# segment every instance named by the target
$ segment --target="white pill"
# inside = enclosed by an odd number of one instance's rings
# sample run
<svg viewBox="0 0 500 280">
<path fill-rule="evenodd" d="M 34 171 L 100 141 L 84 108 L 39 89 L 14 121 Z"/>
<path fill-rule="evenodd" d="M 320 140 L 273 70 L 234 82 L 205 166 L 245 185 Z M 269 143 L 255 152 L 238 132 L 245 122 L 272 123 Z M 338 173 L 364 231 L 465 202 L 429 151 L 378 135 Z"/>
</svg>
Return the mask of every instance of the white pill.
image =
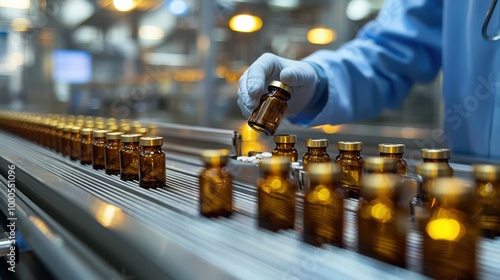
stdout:
<svg viewBox="0 0 500 280">
<path fill-rule="evenodd" d="M 257 164 L 261 163 L 260 162 L 260 160 L 258 159 L 254 160 L 253 159 L 252 163 Z"/>
<path fill-rule="evenodd" d="M 261 154 L 264 158 L 268 158 L 272 157 L 272 154 L 268 152 L 264 152 Z"/>
<path fill-rule="evenodd" d="M 248 158 L 249 159 L 247 160 L 251 162 L 257 159 L 256 156 L 252 156 Z"/>
<path fill-rule="evenodd" d="M 247 161 L 248 159 L 248 157 L 246 156 L 241 156 L 237 157 L 237 160 L 240 161 Z"/>
<path fill-rule="evenodd" d="M 257 154 L 256 157 L 257 159 L 261 159 L 265 157 L 261 154 Z"/>
<path fill-rule="evenodd" d="M 300 162 L 292 162 L 291 165 L 291 167 L 299 167 L 300 166 Z"/>
</svg>

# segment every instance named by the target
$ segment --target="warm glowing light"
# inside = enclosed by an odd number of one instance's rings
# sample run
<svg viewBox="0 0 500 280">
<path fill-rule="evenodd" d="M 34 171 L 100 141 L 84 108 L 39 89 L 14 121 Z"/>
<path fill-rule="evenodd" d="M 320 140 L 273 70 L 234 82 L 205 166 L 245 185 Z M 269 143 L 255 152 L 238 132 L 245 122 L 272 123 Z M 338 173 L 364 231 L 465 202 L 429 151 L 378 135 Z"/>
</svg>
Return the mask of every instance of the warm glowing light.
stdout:
<svg viewBox="0 0 500 280">
<path fill-rule="evenodd" d="M 30 7 L 30 0 L 0 0 L 0 7 L 12 8 L 17 9 L 29 9 Z"/>
<path fill-rule="evenodd" d="M 245 122 L 242 126 L 240 130 L 241 135 L 242 137 L 242 141 L 255 141 L 259 139 L 259 134 L 254 130 Z"/>
<path fill-rule="evenodd" d="M 249 33 L 257 31 L 261 29 L 263 23 L 262 22 L 261 18 L 260 18 L 256 16 L 245 14 L 239 14 L 241 15 L 236 15 L 231 18 L 229 22 L 229 26 L 231 30 L 239 32 Z"/>
<path fill-rule="evenodd" d="M 327 133 L 328 134 L 332 134 L 336 133 L 340 130 L 341 126 L 339 125 L 322 125 L 324 126 L 320 126 L 323 132 Z"/>
<path fill-rule="evenodd" d="M 123 218 L 123 214 L 120 208 L 117 207 L 110 204 L 107 204 L 96 212 L 96 219 L 102 226 L 107 227 L 113 227 L 120 224 L 121 223 Z"/>
<path fill-rule="evenodd" d="M 319 28 L 314 28 L 308 31 L 307 36 L 308 41 L 313 44 L 327 44 L 332 42 L 336 40 L 337 35 L 335 31 L 331 29 L 318 27 Z"/>
<path fill-rule="evenodd" d="M 223 66 L 218 66 L 216 69 L 216 76 L 219 78 L 224 78 L 228 70 L 227 67 Z"/>
<path fill-rule="evenodd" d="M 28 31 L 31 26 L 31 23 L 28 19 L 24 18 L 16 18 L 12 21 L 11 25 L 12 29 L 17 32 L 24 32 Z"/>
<path fill-rule="evenodd" d="M 317 192 L 317 195 L 319 202 L 323 204 L 329 202 L 331 197 L 331 195 L 330 190 L 325 187 L 321 187 Z"/>
<path fill-rule="evenodd" d="M 390 206 L 387 205 L 383 203 L 377 203 L 371 207 L 371 216 L 377 221 L 381 223 L 386 223 L 392 220 L 393 216 L 393 212 Z"/>
<path fill-rule="evenodd" d="M 142 39 L 147 40 L 159 40 L 163 38 L 165 34 L 164 33 L 163 29 L 157 26 L 153 26 L 145 25 L 139 28 L 139 35 Z"/>
<path fill-rule="evenodd" d="M 438 218 L 433 220 L 428 223 L 426 227 L 426 231 L 432 239 L 437 240 L 457 241 L 464 235 L 465 231 L 465 227 L 455 219 L 442 218 Z"/>
<path fill-rule="evenodd" d="M 134 9 L 136 4 L 134 0 L 113 0 L 113 3 L 115 7 L 118 11 L 126 12 L 131 10 Z"/>
</svg>

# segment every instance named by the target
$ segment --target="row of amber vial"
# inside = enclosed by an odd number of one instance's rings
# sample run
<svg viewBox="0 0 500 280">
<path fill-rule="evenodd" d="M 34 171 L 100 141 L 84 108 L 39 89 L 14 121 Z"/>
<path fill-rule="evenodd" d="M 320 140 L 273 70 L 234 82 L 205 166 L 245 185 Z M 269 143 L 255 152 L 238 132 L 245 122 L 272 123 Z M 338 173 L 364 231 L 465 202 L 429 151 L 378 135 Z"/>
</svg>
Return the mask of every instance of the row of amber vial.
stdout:
<svg viewBox="0 0 500 280">
<path fill-rule="evenodd" d="M 124 120 L 117 121 L 113 118 L 104 119 L 99 117 L 81 116 L 42 115 L 23 113 L 2 112 L 0 116 L 3 127 L 10 132 L 20 135 L 75 161 L 79 161 L 82 165 L 90 165 L 97 170 L 103 169 L 109 175 L 119 175 L 122 180 L 138 180 L 141 188 L 153 188 L 165 186 L 166 178 L 166 170 L 165 155 L 161 148 L 163 144 L 163 137 L 146 135 L 156 135 L 156 125 L 151 125 L 147 128 L 143 127 L 139 122 Z"/>
</svg>

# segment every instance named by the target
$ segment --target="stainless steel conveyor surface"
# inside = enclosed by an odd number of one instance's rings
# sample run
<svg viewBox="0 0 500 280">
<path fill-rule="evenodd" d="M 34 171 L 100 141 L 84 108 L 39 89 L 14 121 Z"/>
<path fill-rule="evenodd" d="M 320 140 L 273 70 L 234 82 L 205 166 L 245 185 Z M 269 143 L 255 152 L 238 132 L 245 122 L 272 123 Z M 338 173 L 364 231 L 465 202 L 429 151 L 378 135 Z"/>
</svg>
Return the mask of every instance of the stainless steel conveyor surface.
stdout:
<svg viewBox="0 0 500 280">
<path fill-rule="evenodd" d="M 299 231 L 288 230 L 274 233 L 259 229 L 256 225 L 256 191 L 253 185 L 234 183 L 234 198 L 235 214 L 229 218 L 209 219 L 199 216 L 197 178 L 200 167 L 198 163 L 190 164 L 177 156 L 170 157 L 167 153 L 167 188 L 146 190 L 139 188 L 137 182 L 123 182 L 116 176 L 110 176 L 74 161 L 13 135 L 0 132 L 0 170 L 5 177 L 7 163 L 15 164 L 19 171 L 18 180 L 19 188 L 24 194 L 102 257 L 118 272 L 123 270 L 139 279 L 145 278 L 218 279 L 393 279 L 420 279 L 425 277 L 419 274 L 374 260 L 351 251 L 334 247 L 315 248 L 302 242 Z M 500 240 L 481 240 L 479 263 L 480 267 L 479 276 L 483 279 L 500 279 Z M 298 212 L 302 211 L 299 198 Z"/>
</svg>

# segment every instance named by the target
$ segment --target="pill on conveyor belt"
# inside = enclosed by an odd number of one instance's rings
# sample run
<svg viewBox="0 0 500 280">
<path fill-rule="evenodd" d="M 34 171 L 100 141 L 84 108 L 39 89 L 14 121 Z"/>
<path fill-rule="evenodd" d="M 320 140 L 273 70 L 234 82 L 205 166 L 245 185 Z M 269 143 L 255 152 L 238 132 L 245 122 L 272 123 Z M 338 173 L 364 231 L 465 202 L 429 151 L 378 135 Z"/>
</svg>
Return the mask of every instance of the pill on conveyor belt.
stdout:
<svg viewBox="0 0 500 280">
<path fill-rule="evenodd" d="M 253 159 L 252 163 L 257 164 L 261 163 L 260 162 L 260 160 L 258 159 L 254 160 Z"/>
<path fill-rule="evenodd" d="M 272 157 L 272 154 L 270 152 L 264 152 L 261 154 L 264 158 L 268 158 Z"/>
<path fill-rule="evenodd" d="M 261 159 L 265 157 L 263 155 L 259 153 L 259 154 L 256 155 L 257 160 L 258 159 Z"/>
<path fill-rule="evenodd" d="M 256 156 L 252 156 L 248 158 L 248 161 L 252 162 L 257 159 Z"/>
<path fill-rule="evenodd" d="M 241 161 L 248 161 L 248 157 L 246 156 L 240 156 L 236 158 L 238 159 L 236 160 Z"/>
</svg>

